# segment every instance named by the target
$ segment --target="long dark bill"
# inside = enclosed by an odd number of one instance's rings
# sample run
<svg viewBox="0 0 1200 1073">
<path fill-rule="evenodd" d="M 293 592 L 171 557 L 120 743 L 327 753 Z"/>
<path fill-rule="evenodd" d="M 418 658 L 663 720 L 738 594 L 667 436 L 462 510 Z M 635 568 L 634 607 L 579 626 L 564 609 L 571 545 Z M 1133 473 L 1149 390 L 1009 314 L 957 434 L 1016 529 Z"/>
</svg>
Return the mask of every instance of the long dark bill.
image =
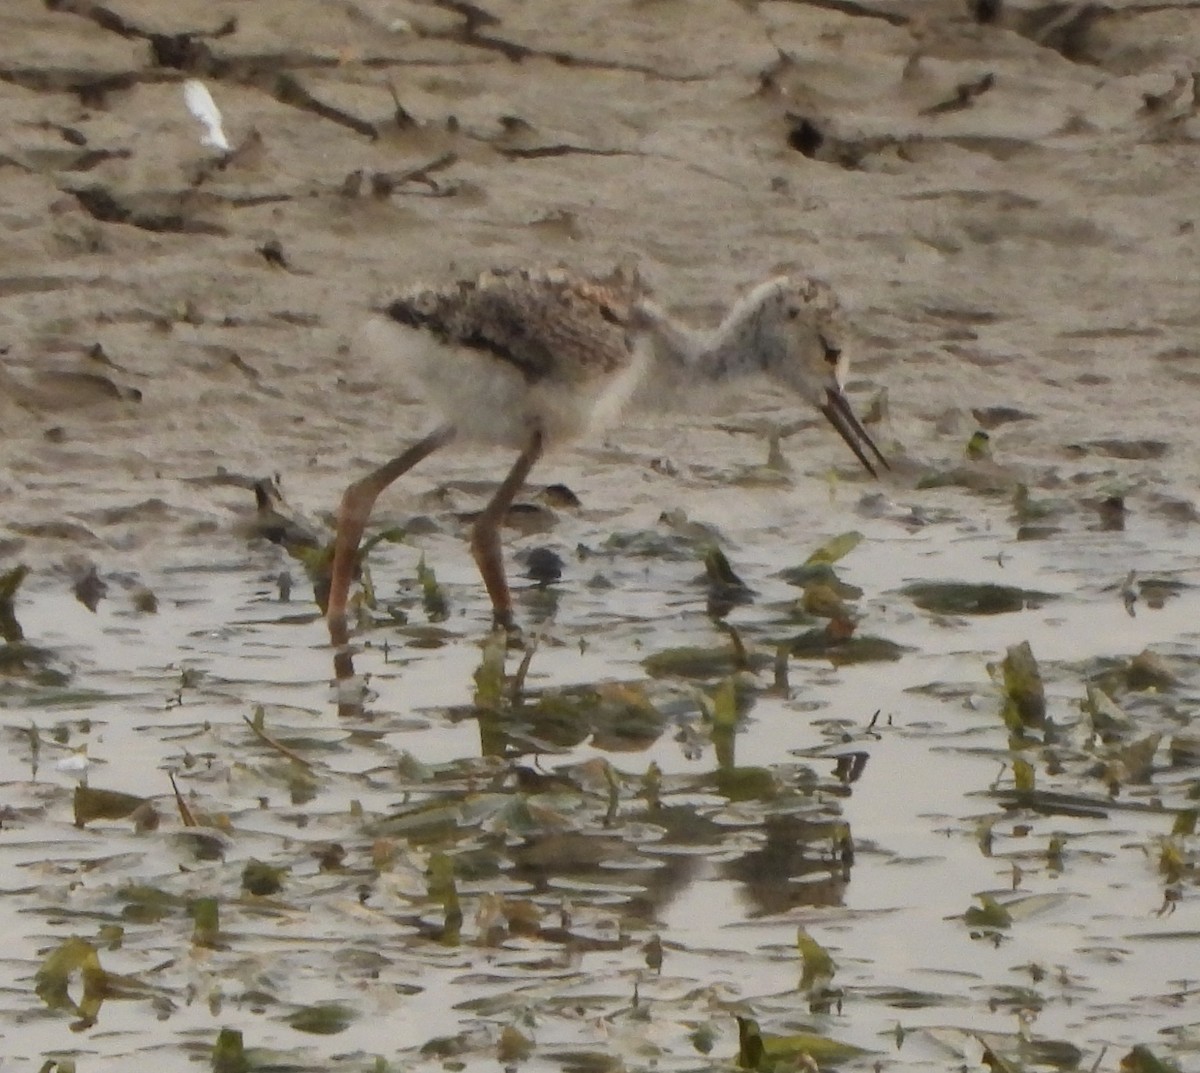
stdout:
<svg viewBox="0 0 1200 1073">
<path fill-rule="evenodd" d="M 827 392 L 827 403 L 820 410 L 850 448 L 858 459 L 872 476 L 878 476 L 875 466 L 863 449 L 864 444 L 885 469 L 890 469 L 890 465 L 857 418 L 844 394 L 830 388 Z"/>
</svg>

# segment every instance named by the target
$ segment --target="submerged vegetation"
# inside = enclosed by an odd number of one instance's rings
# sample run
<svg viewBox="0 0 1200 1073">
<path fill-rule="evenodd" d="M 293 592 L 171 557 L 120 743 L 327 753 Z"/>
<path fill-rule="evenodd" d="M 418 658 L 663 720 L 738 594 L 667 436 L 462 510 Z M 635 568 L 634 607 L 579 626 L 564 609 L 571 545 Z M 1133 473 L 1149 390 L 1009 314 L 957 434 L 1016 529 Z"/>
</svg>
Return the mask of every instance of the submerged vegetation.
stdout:
<svg viewBox="0 0 1200 1073">
<path fill-rule="evenodd" d="M 313 699 L 329 669 L 304 672 L 293 657 L 322 627 L 273 590 L 244 598 L 237 627 L 215 631 L 205 624 L 212 602 L 184 602 L 160 585 L 155 625 L 178 623 L 148 661 L 138 631 L 113 666 L 86 665 L 47 680 L 35 664 L 9 664 L 5 703 L 26 712 L 27 728 L 9 733 L 8 826 L 75 879 L 56 894 L 34 851 L 5 848 L 7 875 L 25 874 L 24 919 L 42 923 L 18 948 L 30 985 L 7 992 L 10 1021 L 41 1005 L 78 1033 L 99 1030 L 119 1004 L 169 1028 L 196 1002 L 209 1011 L 179 1045 L 221 1070 L 340 1068 L 626 1067 L 796 1069 L 984 1063 L 995 1069 L 1172 1069 L 1135 994 L 1157 986 L 1186 993 L 1184 965 L 1156 971 L 1154 956 L 1189 940 L 1174 920 L 1196 880 L 1200 748 L 1186 721 L 1200 666 L 1184 649 L 1090 644 L 1094 657 L 1051 657 L 1058 631 L 1095 621 L 1096 601 L 1073 597 L 1052 570 L 1027 583 L 912 581 L 888 594 L 844 558 L 873 540 L 855 532 L 831 539 L 794 567 L 735 564 L 708 529 L 687 532 L 672 518 L 659 545 L 646 534 L 609 545 L 603 560 L 616 588 L 633 583 L 635 555 L 680 570 L 697 613 L 641 629 L 561 625 L 537 632 L 515 653 L 498 633 L 476 648 L 459 620 L 463 593 L 439 581 L 421 557 L 396 580 L 375 542 L 358 715 L 334 719 Z M 1117 1020 L 1105 1032 L 1060 1024 L 1059 1010 L 1085 1010 L 1110 964 L 1131 964 L 1137 974 Z M 4 578 L 5 644 L 26 643 L 25 611 L 44 625 L 23 573 Z M 973 653 L 963 631 L 1009 620 L 1032 639 Z M 890 895 L 887 872 L 927 876 L 920 897 Z M 1188 587 L 1158 575 L 1173 601 L 1139 598 L 1148 611 L 1184 605 Z M 949 636 L 959 680 L 923 678 L 923 666 L 944 667 Z M 1098 932 L 1093 919 L 1124 913 L 1121 939 Z M 137 1035 L 106 1042 L 106 1053 L 137 1056 Z M 939 982 L 949 965 L 972 984 L 966 995 Z M 600 658 L 608 674 L 579 678 L 571 667 Z M 1115 590 L 1108 605 L 1125 624 L 1139 625 Z M 421 668 L 442 666 L 447 703 Z M 931 807 L 940 833 L 918 832 Z M 290 673 L 273 683 L 267 669 L 282 661 Z M 46 650 L 45 665 L 68 666 L 61 653 Z"/>
</svg>

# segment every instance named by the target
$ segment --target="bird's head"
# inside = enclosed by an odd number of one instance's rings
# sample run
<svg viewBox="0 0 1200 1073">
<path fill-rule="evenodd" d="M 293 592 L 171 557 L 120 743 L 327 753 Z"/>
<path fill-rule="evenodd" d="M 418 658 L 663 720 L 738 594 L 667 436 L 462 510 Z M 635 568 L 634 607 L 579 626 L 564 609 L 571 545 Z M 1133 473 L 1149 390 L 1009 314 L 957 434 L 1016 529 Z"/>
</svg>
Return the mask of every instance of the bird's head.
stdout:
<svg viewBox="0 0 1200 1073">
<path fill-rule="evenodd" d="M 874 460 L 889 469 L 886 459 L 856 417 L 843 391 L 848 369 L 848 332 L 843 312 L 832 289 L 822 281 L 804 276 L 787 276 L 767 281 L 743 300 L 747 306 L 757 305 L 758 352 L 763 356 L 764 372 L 800 395 L 824 415 L 868 471 L 876 476 Z"/>
</svg>

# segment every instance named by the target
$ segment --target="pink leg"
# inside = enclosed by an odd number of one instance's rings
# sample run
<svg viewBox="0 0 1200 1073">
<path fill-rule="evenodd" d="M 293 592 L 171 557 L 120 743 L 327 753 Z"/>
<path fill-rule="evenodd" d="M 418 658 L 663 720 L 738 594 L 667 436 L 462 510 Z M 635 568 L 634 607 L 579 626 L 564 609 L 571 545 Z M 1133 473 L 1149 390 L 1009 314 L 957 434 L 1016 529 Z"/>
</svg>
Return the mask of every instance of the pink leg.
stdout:
<svg viewBox="0 0 1200 1073">
<path fill-rule="evenodd" d="M 452 425 L 440 427 L 365 477 L 351 484 L 344 492 L 337 516 L 337 526 L 326 615 L 332 641 L 335 647 L 343 647 L 348 641 L 346 612 L 349 590 L 355 571 L 358 547 L 375 502 L 380 494 L 399 477 L 434 451 L 451 441 L 456 433 Z"/>
<path fill-rule="evenodd" d="M 543 438 L 540 431 L 535 431 L 515 462 L 507 476 L 475 522 L 471 537 L 471 550 L 492 602 L 494 627 L 512 629 L 513 622 L 511 597 L 505 574 L 499 535 L 499 529 L 514 499 L 543 451 Z"/>
</svg>

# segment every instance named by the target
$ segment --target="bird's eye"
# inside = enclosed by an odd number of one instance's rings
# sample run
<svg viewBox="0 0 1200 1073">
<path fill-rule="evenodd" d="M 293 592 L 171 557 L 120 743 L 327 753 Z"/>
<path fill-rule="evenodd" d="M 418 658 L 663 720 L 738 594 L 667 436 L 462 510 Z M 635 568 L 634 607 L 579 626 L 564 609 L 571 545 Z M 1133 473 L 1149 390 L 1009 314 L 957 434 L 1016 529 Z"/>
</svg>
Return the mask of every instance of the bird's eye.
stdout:
<svg viewBox="0 0 1200 1073">
<path fill-rule="evenodd" d="M 841 348 L 834 345 L 822 334 L 819 338 L 824 354 L 824 358 L 827 364 L 831 366 L 837 366 L 841 353 Z"/>
</svg>

